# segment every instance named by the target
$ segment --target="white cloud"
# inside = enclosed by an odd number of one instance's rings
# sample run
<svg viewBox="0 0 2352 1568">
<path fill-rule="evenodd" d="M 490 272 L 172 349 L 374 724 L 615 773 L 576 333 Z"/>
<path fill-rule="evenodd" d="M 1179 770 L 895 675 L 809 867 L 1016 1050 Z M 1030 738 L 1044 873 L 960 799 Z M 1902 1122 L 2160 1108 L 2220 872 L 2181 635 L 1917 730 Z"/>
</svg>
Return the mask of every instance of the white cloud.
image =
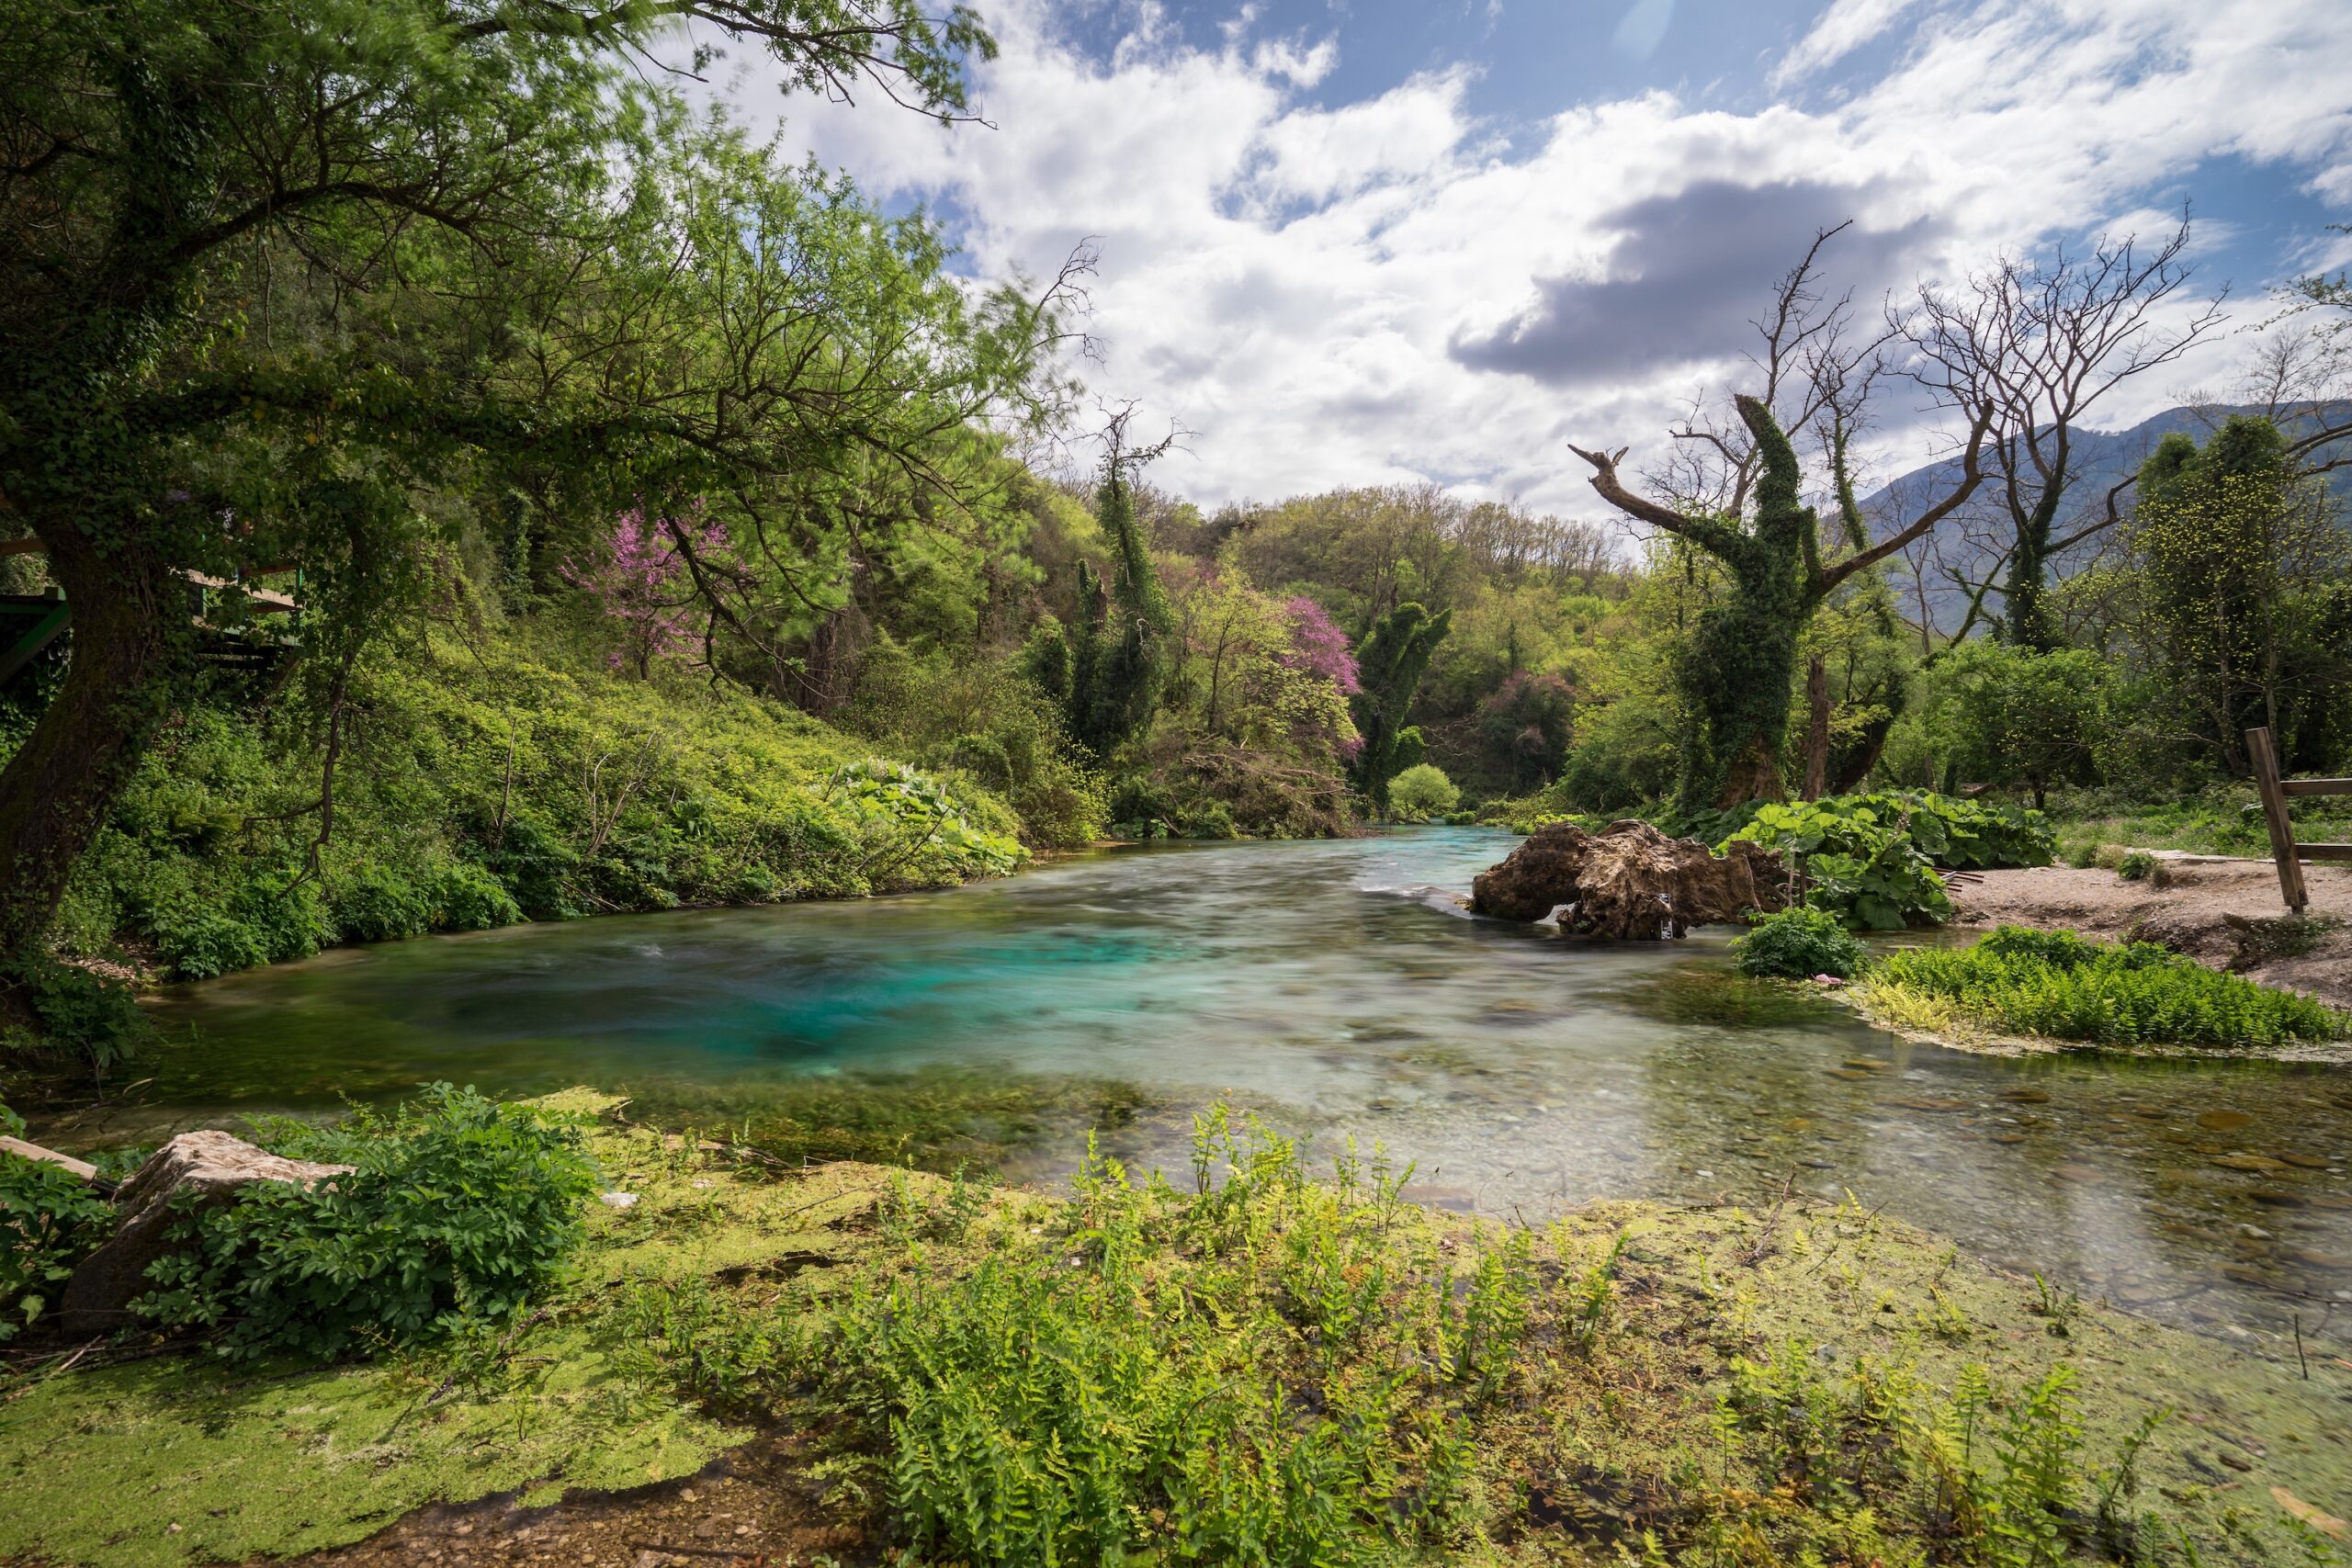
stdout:
<svg viewBox="0 0 2352 1568">
<path fill-rule="evenodd" d="M 1884 34 L 1917 0 L 1833 0 L 1804 39 L 1777 64 L 1768 81 L 1776 89 L 1803 81 L 1806 75 L 1825 69 Z"/>
<path fill-rule="evenodd" d="M 1048 276 L 1082 236 L 1102 242 L 1094 328 L 1109 356 L 1089 379 L 1193 427 L 1193 461 L 1171 458 L 1163 479 L 1204 502 L 1419 477 L 1579 513 L 1596 510 L 1565 440 L 1628 442 L 1653 450 L 1690 393 L 1736 371 L 1738 341 L 1713 365 L 1672 356 L 1568 384 L 1465 365 L 1452 346 L 1524 315 L 1554 280 L 1619 283 L 1643 254 L 1611 223 L 1643 202 L 1662 212 L 1711 183 L 1849 191 L 1862 231 L 1918 234 L 1901 265 L 1951 277 L 1994 255 L 2161 213 L 2202 161 L 2223 155 L 2291 164 L 2314 188 L 2335 189 L 2352 151 L 2352 6 L 2286 6 L 2270 0 L 1993 0 L 1909 15 L 1902 0 L 1835 0 L 1787 60 L 1827 63 L 1898 24 L 1914 28 L 1898 65 L 1832 105 L 1798 98 L 1748 112 L 1696 108 L 1664 94 L 1570 107 L 1507 141 L 1480 114 L 1478 80 L 1464 70 L 1417 75 L 1374 98 L 1327 108 L 1302 96 L 1332 68 L 1340 39 L 1258 39 L 1245 10 L 1214 51 L 1184 46 L 1156 6 L 1138 6 L 1109 62 L 1085 58 L 1061 38 L 1046 0 L 1006 0 L 989 8 L 1003 51 L 977 78 L 989 128 L 942 128 L 885 107 L 790 103 L 793 134 L 880 192 L 951 204 L 973 270 Z M 1757 299 L 1792 259 L 1770 234 L 1732 259 L 1752 270 Z M 752 69 L 729 96 L 764 116 L 783 107 Z M 1917 446 L 1880 455 L 1888 469 L 1927 455 Z M 2169 387 L 2134 390 L 2160 406 Z"/>
</svg>

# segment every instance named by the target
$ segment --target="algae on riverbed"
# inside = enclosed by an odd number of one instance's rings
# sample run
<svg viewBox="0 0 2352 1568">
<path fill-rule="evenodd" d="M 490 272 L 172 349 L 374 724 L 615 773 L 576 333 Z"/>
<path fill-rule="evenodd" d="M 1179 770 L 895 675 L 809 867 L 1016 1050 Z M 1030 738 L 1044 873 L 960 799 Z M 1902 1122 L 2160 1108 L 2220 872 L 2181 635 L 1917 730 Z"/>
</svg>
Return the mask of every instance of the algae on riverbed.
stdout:
<svg viewBox="0 0 2352 1568">
<path fill-rule="evenodd" d="M 762 1426 L 819 1429 L 807 1461 L 836 1480 L 826 1504 L 850 1538 L 878 1547 L 904 1532 L 906 1412 L 837 1350 L 868 1346 L 854 1321 L 893 1290 L 916 1292 L 929 1316 L 994 1270 L 1026 1271 L 1047 1311 L 1111 1301 L 1108 1249 L 1127 1247 L 1144 1342 L 1184 1355 L 1183 1314 L 1226 1311 L 1293 1416 L 1270 1431 L 1300 1433 L 1329 1394 L 1334 1340 L 1369 1272 L 1387 1278 L 1383 1314 L 1400 1412 L 1417 1404 L 1466 1438 L 1457 1505 L 1406 1551 L 1459 1561 L 1606 1562 L 1655 1530 L 1666 1553 L 1736 1546 L 1750 1562 L 1791 1561 L 1808 1541 L 1834 1562 L 1874 1529 L 1888 1563 L 1913 1560 L 1939 1514 L 1932 1470 L 1903 1459 L 1959 1389 L 2000 1390 L 1983 1419 L 1994 1431 L 2064 1362 L 2077 1380 L 2082 1499 L 2111 1488 L 2110 1511 L 2153 1553 L 2185 1531 L 2209 1562 L 2330 1562 L 2326 1518 L 2352 1511 L 2351 1367 L 2281 1364 L 2087 1305 L 1962 1259 L 1939 1242 L 1860 1209 L 1794 1198 L 1750 1210 L 1597 1204 L 1536 1234 L 1402 1205 L 1360 1169 L 1354 1191 L 1283 1181 L 1235 1200 L 1212 1247 L 1191 1196 L 1095 1176 L 1076 1201 L 848 1164 L 775 1171 L 695 1139 L 608 1122 L 594 1145 L 626 1207 L 594 1204 L 578 1274 L 539 1319 L 421 1355 L 349 1368 L 222 1367 L 192 1356 L 27 1377 L 0 1409 L 0 1553 L 62 1563 L 167 1564 L 294 1552 L 363 1538 L 418 1505 L 521 1490 L 529 1503 L 686 1474 Z M 1487 1299 L 1508 1327 L 1470 1388 L 1455 1374 L 1467 1304 Z M 1135 1549 L 1165 1554 L 1179 1546 L 1148 1480 L 1131 1499 Z M 2128 1469 L 2121 1463 L 2147 1416 L 2168 1410 Z M 1397 1476 L 1367 1472 L 1351 1480 L 1374 1497 Z M 474 1534 L 475 1561 L 503 1561 L 497 1540 Z M 1382 1509 L 1351 1540 L 1386 1540 Z M 1426 1468 L 1427 1450 L 1397 1452 L 1405 1473 Z"/>
</svg>

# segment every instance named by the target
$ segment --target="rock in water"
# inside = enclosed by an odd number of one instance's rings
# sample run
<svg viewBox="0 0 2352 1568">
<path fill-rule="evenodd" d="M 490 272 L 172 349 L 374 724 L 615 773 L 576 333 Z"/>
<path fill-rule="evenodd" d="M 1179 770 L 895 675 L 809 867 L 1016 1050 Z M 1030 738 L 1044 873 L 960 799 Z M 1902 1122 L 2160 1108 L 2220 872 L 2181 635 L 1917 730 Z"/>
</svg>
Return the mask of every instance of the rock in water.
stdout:
<svg viewBox="0 0 2352 1568">
<path fill-rule="evenodd" d="M 121 1218 L 115 1235 L 76 1267 L 62 1295 L 61 1326 L 71 1335 L 104 1333 L 136 1322 L 129 1304 L 153 1288 L 145 1277 L 149 1265 L 173 1248 L 171 1232 L 176 1194 L 184 1190 L 199 1194 L 198 1201 L 207 1207 L 227 1203 L 248 1183 L 268 1180 L 310 1184 L 350 1170 L 351 1167 L 294 1160 L 274 1156 L 221 1131 L 201 1131 L 177 1135 L 153 1153 L 119 1189 L 115 1201 Z"/>
<path fill-rule="evenodd" d="M 1780 853 L 1746 840 L 1733 840 L 1719 858 L 1695 840 L 1668 838 L 1645 821 L 1620 820 L 1595 835 L 1569 822 L 1542 827 L 1501 862 L 1474 879 L 1472 908 L 1476 912 L 1521 921 L 1541 920 L 1558 908 L 1563 931 L 1597 938 L 1650 941 L 1681 937 L 1693 925 L 1738 920 L 1748 910 L 1776 911 L 1787 906 L 1788 868 Z"/>
</svg>

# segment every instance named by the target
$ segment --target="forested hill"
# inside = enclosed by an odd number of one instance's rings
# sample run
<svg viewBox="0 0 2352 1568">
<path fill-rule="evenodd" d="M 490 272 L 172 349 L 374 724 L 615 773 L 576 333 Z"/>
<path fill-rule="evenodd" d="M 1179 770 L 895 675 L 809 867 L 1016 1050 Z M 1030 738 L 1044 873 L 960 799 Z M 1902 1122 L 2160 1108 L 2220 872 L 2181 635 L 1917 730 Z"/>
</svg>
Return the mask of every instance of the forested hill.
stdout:
<svg viewBox="0 0 2352 1568">
<path fill-rule="evenodd" d="M 2201 443 L 2232 415 L 2262 416 L 2272 411 L 2249 405 L 2177 405 L 2121 431 L 2076 430 L 2072 436 L 2075 477 L 2064 513 L 2060 535 L 2075 532 L 2104 511 L 2109 491 L 2136 471 L 2165 436 L 2179 433 Z M 1990 472 L 1969 513 L 1956 525 L 1939 530 L 1929 597 L 1939 627 L 1951 631 L 1965 612 L 1965 594 L 1951 581 L 1946 568 L 1976 581 L 1998 569 L 2003 528 L 1997 520 L 2003 508 L 1996 474 Z M 1894 533 L 1917 513 L 1920 498 L 1940 495 L 1959 479 L 1962 462 L 1956 456 L 1905 473 L 1867 496 L 1862 506 L 1880 537 Z M 2290 440 L 2323 419 L 2340 423 L 2352 410 L 2352 403 L 2305 404 L 2277 418 Z M 2056 562 L 2062 575 L 2094 558 L 2104 538 L 2097 534 Z M 2331 471 L 2325 478 L 2339 502 L 2352 502 L 2352 465 Z"/>
</svg>

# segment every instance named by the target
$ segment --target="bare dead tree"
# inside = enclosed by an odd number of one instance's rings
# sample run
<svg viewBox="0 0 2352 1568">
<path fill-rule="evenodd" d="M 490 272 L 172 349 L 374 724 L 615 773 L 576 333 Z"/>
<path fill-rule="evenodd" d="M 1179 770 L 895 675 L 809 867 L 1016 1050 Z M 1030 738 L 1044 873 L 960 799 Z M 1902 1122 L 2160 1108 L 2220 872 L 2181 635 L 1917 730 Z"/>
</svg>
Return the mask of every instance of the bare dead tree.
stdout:
<svg viewBox="0 0 2352 1568">
<path fill-rule="evenodd" d="M 2086 255 L 2057 251 L 2047 261 L 2007 259 L 1954 288 L 1921 286 L 1917 308 L 1933 359 L 1951 384 L 1995 414 L 1987 452 L 1991 479 L 1988 492 L 2003 548 L 2003 631 L 2015 643 L 2044 649 L 2056 641 L 2044 598 L 2052 562 L 2118 523 L 2122 485 L 2094 507 L 2077 508 L 2066 531 L 2060 528 L 2078 478 L 2076 437 L 2103 400 L 2123 385 L 2176 361 L 2225 322 L 2221 293 L 2168 323 L 2166 306 L 2190 281 L 2188 220 L 2185 216 L 2176 231 L 2151 249 L 2132 236 L 2098 241 Z"/>
</svg>

